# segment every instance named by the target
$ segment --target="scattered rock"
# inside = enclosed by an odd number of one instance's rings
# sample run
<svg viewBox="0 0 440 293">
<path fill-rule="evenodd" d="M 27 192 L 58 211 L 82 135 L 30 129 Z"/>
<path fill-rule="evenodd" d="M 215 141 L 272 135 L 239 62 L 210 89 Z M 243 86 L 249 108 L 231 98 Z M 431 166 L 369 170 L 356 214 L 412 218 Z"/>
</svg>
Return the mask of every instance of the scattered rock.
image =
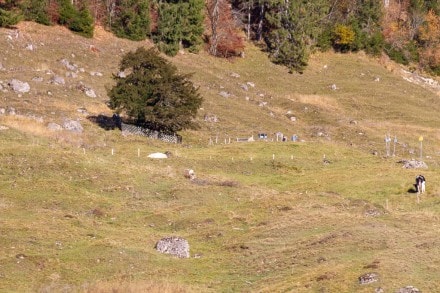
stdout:
<svg viewBox="0 0 440 293">
<path fill-rule="evenodd" d="M 17 259 L 24 259 L 28 256 L 24 255 L 26 254 L 20 253 L 15 256 Z"/>
<path fill-rule="evenodd" d="M 184 239 L 180 237 L 173 236 L 171 237 L 162 238 L 160 241 L 157 242 L 155 249 L 161 253 L 168 254 L 181 258 L 188 258 L 190 257 L 189 248 L 190 250 L 187 240 Z"/>
<path fill-rule="evenodd" d="M 238 78 L 240 78 L 240 75 L 237 73 L 233 72 L 232 74 L 231 72 L 231 77 Z"/>
<path fill-rule="evenodd" d="M 428 168 L 427 164 L 425 162 L 412 159 L 410 160 L 402 160 L 397 162 L 403 164 L 403 168 L 410 169 L 417 169 L 421 168 L 426 169 Z"/>
<path fill-rule="evenodd" d="M 93 89 L 87 89 L 85 92 L 86 95 L 91 98 L 96 98 L 97 96 Z"/>
<path fill-rule="evenodd" d="M 101 77 L 104 75 L 100 72 L 90 72 L 91 77 L 92 76 L 96 76 Z"/>
<path fill-rule="evenodd" d="M 16 111 L 15 108 L 11 107 L 8 107 L 6 110 L 6 114 L 13 116 L 16 115 Z"/>
<path fill-rule="evenodd" d="M 381 216 L 381 212 L 378 210 L 374 209 L 370 209 L 365 212 L 365 216 L 370 217 L 376 217 Z"/>
<path fill-rule="evenodd" d="M 83 108 L 79 108 L 78 107 L 77 112 L 83 114 L 84 115 L 88 115 L 88 113 L 87 109 Z"/>
<path fill-rule="evenodd" d="M 164 153 L 151 153 L 153 154 L 150 154 L 146 157 L 150 158 L 159 159 L 165 159 L 169 157 Z"/>
<path fill-rule="evenodd" d="M 97 96 L 94 90 L 91 88 L 85 85 L 81 82 L 75 87 L 79 90 L 85 93 L 87 96 L 92 98 L 96 98 Z"/>
<path fill-rule="evenodd" d="M 9 82 L 9 86 L 13 89 L 14 92 L 22 93 L 26 93 L 30 91 L 30 86 L 27 82 L 23 82 L 19 80 L 15 79 L 13 79 Z"/>
<path fill-rule="evenodd" d="M 418 289 L 412 286 L 405 286 L 407 287 L 400 288 L 400 289 L 395 292 L 397 293 L 418 293 L 422 292 Z"/>
<path fill-rule="evenodd" d="M 63 128 L 70 131 L 74 132 L 81 133 L 83 132 L 83 128 L 80 122 L 74 120 L 68 119 L 66 119 L 63 124 Z"/>
<path fill-rule="evenodd" d="M 251 82 L 249 82 L 245 83 L 249 86 L 254 88 L 255 87 L 255 83 Z"/>
<path fill-rule="evenodd" d="M 9 128 L 9 127 L 1 125 L 0 126 L 0 131 L 4 130 L 8 130 Z"/>
<path fill-rule="evenodd" d="M 225 98 L 228 98 L 232 95 L 230 93 L 225 91 L 221 91 L 220 93 L 219 91 L 219 95 Z"/>
<path fill-rule="evenodd" d="M 62 130 L 62 126 L 56 123 L 52 122 L 50 122 L 49 124 L 48 122 L 47 129 L 53 131 L 58 131 Z"/>
<path fill-rule="evenodd" d="M 123 71 L 120 71 L 117 73 L 117 77 L 122 78 L 126 78 L 127 74 Z"/>
<path fill-rule="evenodd" d="M 407 71 L 402 69 L 403 79 L 410 82 L 437 90 L 440 90 L 440 84 L 438 81 L 431 78 L 425 77 L 420 75 L 415 72 L 413 72 Z"/>
<path fill-rule="evenodd" d="M 337 84 L 333 84 L 329 87 L 333 90 L 337 90 L 338 89 L 336 85 Z"/>
<path fill-rule="evenodd" d="M 78 76 L 78 74 L 74 72 L 67 72 L 66 75 L 66 77 L 71 78 L 77 78 Z"/>
<path fill-rule="evenodd" d="M 4 108 L 0 108 L 0 115 L 4 115 L 6 113 L 6 109 Z"/>
<path fill-rule="evenodd" d="M 6 70 L 6 69 L 0 61 L 0 71 L 2 71 Z"/>
<path fill-rule="evenodd" d="M 25 49 L 30 51 L 34 51 L 35 49 L 34 45 L 32 44 L 28 44 Z"/>
<path fill-rule="evenodd" d="M 204 121 L 206 122 L 210 122 L 217 123 L 219 121 L 217 116 L 213 114 L 205 114 L 204 117 Z"/>
<path fill-rule="evenodd" d="M 78 72 L 78 66 L 74 64 L 72 64 L 66 59 L 62 59 L 60 62 L 69 70 L 71 71 Z"/>
<path fill-rule="evenodd" d="M 385 292 L 383 288 L 379 287 L 375 289 L 375 293 L 384 293 Z"/>
<path fill-rule="evenodd" d="M 247 85 L 245 84 L 241 84 L 240 86 L 243 90 L 248 91 L 249 90 Z"/>
<path fill-rule="evenodd" d="M 42 82 L 45 80 L 43 78 L 38 76 L 39 77 L 34 77 L 33 76 L 32 81 L 38 82 Z"/>
<path fill-rule="evenodd" d="M 59 76 L 56 76 L 52 77 L 50 82 L 53 84 L 62 85 L 66 84 L 65 83 L 65 79 L 63 77 Z"/>
<path fill-rule="evenodd" d="M 184 177 L 188 179 L 192 180 L 196 178 L 195 172 L 191 169 L 185 169 L 184 173 Z"/>
<path fill-rule="evenodd" d="M 380 77 L 375 77 L 374 81 L 377 82 L 381 81 L 380 80 Z"/>
<path fill-rule="evenodd" d="M 379 276 L 378 274 L 373 272 L 374 273 L 367 273 L 363 275 L 358 278 L 359 284 L 371 284 L 369 283 L 377 282 L 379 280 Z"/>
</svg>

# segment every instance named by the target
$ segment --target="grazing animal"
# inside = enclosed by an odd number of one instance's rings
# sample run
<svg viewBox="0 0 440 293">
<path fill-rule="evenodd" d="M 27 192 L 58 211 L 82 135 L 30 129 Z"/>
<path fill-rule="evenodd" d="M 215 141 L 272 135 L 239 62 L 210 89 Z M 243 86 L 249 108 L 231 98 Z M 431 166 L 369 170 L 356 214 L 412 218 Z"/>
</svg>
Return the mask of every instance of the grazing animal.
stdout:
<svg viewBox="0 0 440 293">
<path fill-rule="evenodd" d="M 416 183 L 414 184 L 416 189 L 416 191 L 419 195 L 420 194 L 425 192 L 425 188 L 426 182 L 425 177 L 422 175 L 418 175 L 416 178 Z"/>
</svg>

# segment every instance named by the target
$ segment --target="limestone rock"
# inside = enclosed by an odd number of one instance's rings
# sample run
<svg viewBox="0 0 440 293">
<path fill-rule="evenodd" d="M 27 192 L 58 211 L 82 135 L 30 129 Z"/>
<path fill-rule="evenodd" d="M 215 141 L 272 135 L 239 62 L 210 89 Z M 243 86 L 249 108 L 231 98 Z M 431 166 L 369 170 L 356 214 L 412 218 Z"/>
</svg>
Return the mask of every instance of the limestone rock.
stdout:
<svg viewBox="0 0 440 293">
<path fill-rule="evenodd" d="M 66 119 L 63 124 L 63 128 L 70 131 L 74 132 L 81 133 L 83 132 L 83 128 L 80 122 L 74 120 L 68 119 Z"/>
<path fill-rule="evenodd" d="M 171 237 L 162 238 L 156 245 L 155 249 L 161 253 L 168 254 L 181 258 L 188 258 L 190 257 L 189 246 L 188 241 L 180 237 L 173 236 Z"/>
<path fill-rule="evenodd" d="M 373 272 L 374 273 L 367 273 L 363 275 L 362 275 L 358 278 L 359 284 L 369 284 L 371 283 L 376 282 L 380 279 L 379 278 L 378 274 Z"/>
<path fill-rule="evenodd" d="M 9 84 L 11 88 L 12 88 L 14 92 L 22 93 L 26 93 L 30 91 L 30 86 L 27 82 L 23 82 L 19 80 L 16 79 L 12 79 Z"/>
</svg>

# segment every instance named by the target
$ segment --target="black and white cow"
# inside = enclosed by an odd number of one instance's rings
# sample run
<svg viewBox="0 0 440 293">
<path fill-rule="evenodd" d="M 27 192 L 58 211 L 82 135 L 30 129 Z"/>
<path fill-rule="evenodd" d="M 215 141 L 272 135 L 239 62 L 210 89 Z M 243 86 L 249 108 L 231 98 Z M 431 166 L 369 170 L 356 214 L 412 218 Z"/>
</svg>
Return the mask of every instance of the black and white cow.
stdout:
<svg viewBox="0 0 440 293">
<path fill-rule="evenodd" d="M 416 189 L 416 191 L 419 195 L 420 194 L 425 192 L 426 181 L 424 176 L 422 175 L 418 175 L 416 178 L 416 183 L 414 184 Z"/>
</svg>

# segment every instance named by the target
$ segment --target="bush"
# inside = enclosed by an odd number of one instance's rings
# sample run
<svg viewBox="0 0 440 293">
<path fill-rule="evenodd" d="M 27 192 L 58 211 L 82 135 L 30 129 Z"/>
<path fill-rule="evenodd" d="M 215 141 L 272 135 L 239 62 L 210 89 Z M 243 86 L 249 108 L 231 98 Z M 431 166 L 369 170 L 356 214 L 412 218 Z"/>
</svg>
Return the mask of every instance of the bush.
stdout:
<svg viewBox="0 0 440 293">
<path fill-rule="evenodd" d="M 368 54 L 376 56 L 380 55 L 384 48 L 384 38 L 381 32 L 377 32 L 370 36 L 367 40 L 365 46 L 365 50 Z"/>
<path fill-rule="evenodd" d="M 334 27 L 330 26 L 326 26 L 321 33 L 317 38 L 317 47 L 322 51 L 326 51 L 333 47 L 334 31 Z"/>
<path fill-rule="evenodd" d="M 404 52 L 398 48 L 396 48 L 389 44 L 385 44 L 385 45 L 384 49 L 386 53 L 390 58 L 392 60 L 396 62 L 404 65 L 408 65 L 409 64 L 409 60 L 404 56 L 406 55 L 402 53 Z"/>
<path fill-rule="evenodd" d="M 354 42 L 356 38 L 356 35 L 354 31 L 351 27 L 344 25 L 340 24 L 335 27 L 334 32 L 334 39 L 333 43 L 335 48 L 337 51 L 346 52 L 350 51 Z"/>
</svg>

